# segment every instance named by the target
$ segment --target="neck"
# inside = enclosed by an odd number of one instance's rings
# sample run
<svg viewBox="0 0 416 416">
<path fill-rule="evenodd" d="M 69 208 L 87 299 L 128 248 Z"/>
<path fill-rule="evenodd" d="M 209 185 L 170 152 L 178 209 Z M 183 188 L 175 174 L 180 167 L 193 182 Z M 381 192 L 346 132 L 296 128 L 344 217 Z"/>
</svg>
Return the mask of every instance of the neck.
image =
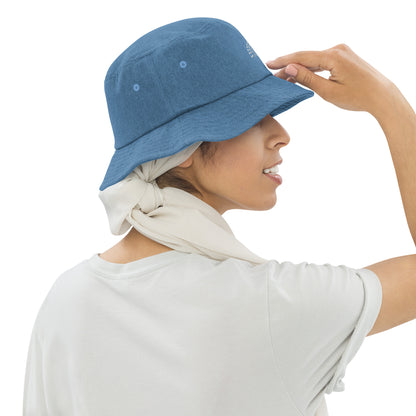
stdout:
<svg viewBox="0 0 416 416">
<path fill-rule="evenodd" d="M 120 244 L 123 249 L 133 253 L 136 251 L 146 249 L 146 251 L 162 250 L 165 251 L 174 250 L 169 247 L 159 243 L 145 236 L 139 232 L 133 227 L 132 227 L 128 234 L 120 241 Z"/>
</svg>

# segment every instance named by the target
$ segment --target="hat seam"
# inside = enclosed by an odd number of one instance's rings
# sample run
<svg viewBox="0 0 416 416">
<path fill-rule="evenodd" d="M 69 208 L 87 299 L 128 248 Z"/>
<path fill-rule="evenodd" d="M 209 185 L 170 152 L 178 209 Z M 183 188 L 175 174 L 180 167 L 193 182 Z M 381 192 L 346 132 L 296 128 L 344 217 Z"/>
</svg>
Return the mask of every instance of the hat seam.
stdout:
<svg viewBox="0 0 416 416">
<path fill-rule="evenodd" d="M 161 81 L 157 70 L 156 69 L 156 65 L 153 58 L 153 55 L 150 56 L 150 61 L 153 67 L 154 74 L 161 92 L 164 93 L 165 97 L 165 101 L 168 103 L 169 107 L 171 113 L 174 114 L 174 109 L 171 102 L 170 102 L 168 94 L 165 94 L 165 92 Z"/>
<path fill-rule="evenodd" d="M 144 136 L 157 129 L 169 123 L 179 117 L 187 113 L 198 109 L 211 104 L 228 96 L 236 92 L 246 88 L 263 80 L 267 77 L 269 76 L 273 76 L 273 74 L 269 73 L 271 74 L 268 74 L 264 77 L 258 80 L 244 86 L 227 94 L 209 102 L 193 108 L 189 109 L 188 110 L 181 113 L 170 119 L 164 123 L 159 125 L 156 127 L 146 132 L 145 132 L 138 137 L 126 144 L 118 148 L 114 148 L 118 151 L 130 145 L 140 138 L 140 137 Z"/>
<path fill-rule="evenodd" d="M 153 54 L 155 50 L 160 49 L 161 45 L 157 45 L 147 53 L 144 55 L 137 57 L 131 57 L 130 59 L 123 63 L 122 67 L 128 67 L 146 57 Z M 187 37 L 189 35 L 193 35 L 196 33 L 203 33 L 204 30 L 210 28 L 212 24 L 208 23 L 207 23 L 201 27 L 198 32 L 189 32 L 179 37 L 174 38 L 170 40 L 165 44 L 162 46 L 164 47 L 168 46 L 170 43 L 175 42 L 182 39 Z M 117 82 L 117 80 L 119 75 L 119 71 L 117 69 L 117 72 L 113 72 L 112 74 L 106 75 L 105 80 L 111 80 L 115 77 Z M 152 63 L 153 61 L 153 56 L 152 58 Z"/>
</svg>

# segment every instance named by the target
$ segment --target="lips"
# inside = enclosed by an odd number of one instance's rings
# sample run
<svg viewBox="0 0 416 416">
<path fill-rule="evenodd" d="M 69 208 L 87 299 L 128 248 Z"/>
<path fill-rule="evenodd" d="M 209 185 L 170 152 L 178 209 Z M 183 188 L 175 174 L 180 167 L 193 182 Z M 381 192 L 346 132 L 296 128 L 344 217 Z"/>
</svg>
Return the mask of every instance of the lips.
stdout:
<svg viewBox="0 0 416 416">
<path fill-rule="evenodd" d="M 266 176 L 279 185 L 283 184 L 282 183 L 282 177 L 280 175 L 276 174 L 265 174 L 265 176 Z"/>
</svg>

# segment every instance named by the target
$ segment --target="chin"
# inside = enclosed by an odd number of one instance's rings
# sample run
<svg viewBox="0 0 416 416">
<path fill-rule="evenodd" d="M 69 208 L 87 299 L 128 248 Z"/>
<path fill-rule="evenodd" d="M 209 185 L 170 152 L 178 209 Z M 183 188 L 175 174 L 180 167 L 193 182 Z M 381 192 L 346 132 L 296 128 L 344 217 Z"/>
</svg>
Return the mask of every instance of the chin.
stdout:
<svg viewBox="0 0 416 416">
<path fill-rule="evenodd" d="M 247 209 L 259 211 L 266 211 L 272 209 L 276 204 L 277 200 L 276 195 L 270 200 L 268 200 L 264 199 L 259 202 L 258 200 L 256 204 L 253 204 L 251 208 L 247 208 Z"/>
<path fill-rule="evenodd" d="M 276 204 L 276 200 L 274 203 L 269 205 L 262 209 L 259 209 L 259 211 L 264 211 L 272 209 Z"/>
</svg>

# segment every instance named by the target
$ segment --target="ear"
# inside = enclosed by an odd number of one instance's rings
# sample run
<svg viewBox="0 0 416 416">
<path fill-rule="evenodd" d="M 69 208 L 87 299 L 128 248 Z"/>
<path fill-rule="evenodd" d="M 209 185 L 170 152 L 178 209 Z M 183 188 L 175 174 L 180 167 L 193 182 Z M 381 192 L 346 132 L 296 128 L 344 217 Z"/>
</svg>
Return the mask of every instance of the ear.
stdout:
<svg viewBox="0 0 416 416">
<path fill-rule="evenodd" d="M 177 167 L 186 168 L 192 165 L 193 161 L 193 159 L 194 155 L 195 151 L 189 158 L 177 166 Z"/>
</svg>

